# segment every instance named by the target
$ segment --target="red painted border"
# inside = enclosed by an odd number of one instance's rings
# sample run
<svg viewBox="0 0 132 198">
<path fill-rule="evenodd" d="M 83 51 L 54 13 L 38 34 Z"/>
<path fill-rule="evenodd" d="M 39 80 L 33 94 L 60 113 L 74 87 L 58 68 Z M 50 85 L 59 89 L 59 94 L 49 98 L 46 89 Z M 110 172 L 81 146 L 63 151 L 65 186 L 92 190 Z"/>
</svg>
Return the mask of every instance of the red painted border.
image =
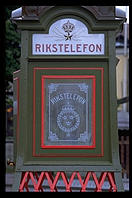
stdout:
<svg viewBox="0 0 132 198">
<path fill-rule="evenodd" d="M 64 148 L 65 149 L 75 149 L 79 148 L 79 149 L 83 148 L 82 149 L 88 148 L 91 149 L 95 148 L 95 125 L 96 127 L 95 120 L 95 81 L 96 79 L 94 75 L 73 75 L 75 76 L 67 75 L 68 76 L 64 75 L 42 75 L 41 82 L 41 114 L 41 148 L 46 149 Z M 48 79 L 92 79 L 93 83 L 92 84 L 92 116 L 91 122 L 92 126 L 92 145 L 88 146 L 84 145 L 52 145 L 45 145 L 43 140 L 44 140 L 44 108 L 45 95 L 43 90 L 45 90 L 44 81 L 44 80 Z"/>
<path fill-rule="evenodd" d="M 50 157 L 54 158 L 59 157 L 90 157 L 102 157 L 104 156 L 103 143 L 103 96 L 104 98 L 103 94 L 104 90 L 103 85 L 104 81 L 103 77 L 104 73 L 104 68 L 100 67 L 96 68 L 79 68 L 80 67 L 76 68 L 53 68 L 55 67 L 49 68 L 44 68 L 36 67 L 34 68 L 33 69 L 33 156 L 36 157 Z M 101 91 L 102 89 L 101 96 L 101 127 L 101 153 L 99 154 L 94 154 L 88 153 L 88 155 L 84 154 L 79 155 L 77 154 L 59 154 L 59 153 L 55 155 L 56 154 L 40 154 L 42 153 L 37 154 L 36 151 L 35 133 L 35 126 L 36 128 L 35 122 L 36 118 L 35 117 L 35 92 L 36 86 L 35 88 L 36 76 L 36 71 L 38 70 L 100 70 L 101 72 Z M 95 86 L 95 81 L 94 84 L 93 86 Z M 94 110 L 95 112 L 95 109 Z"/>
<path fill-rule="evenodd" d="M 96 77 L 93 78 L 92 89 L 93 93 L 92 94 L 93 99 L 92 102 L 92 119 L 91 120 L 92 124 L 91 122 L 93 134 L 92 136 L 93 148 L 95 147 L 96 138 L 95 140 L 96 132 L 95 133 L 96 128 L 96 110 L 95 112 L 96 106 Z"/>
<path fill-rule="evenodd" d="M 109 183 L 109 187 L 108 192 L 116 192 L 117 190 L 117 186 L 116 184 L 114 172 L 110 172 L 106 171 L 104 172 L 100 171 L 101 173 L 99 177 L 98 177 L 96 172 L 92 171 L 89 171 L 85 173 L 85 177 L 83 179 L 81 172 L 77 171 L 73 171 L 70 176 L 64 171 L 58 171 L 54 176 L 53 172 L 47 171 L 36 172 L 29 171 L 31 172 L 27 171 L 26 172 L 22 172 L 21 177 L 21 181 L 19 187 L 19 192 L 23 192 L 25 190 L 26 192 L 30 192 L 30 182 L 32 182 L 34 192 L 43 192 L 44 190 L 42 184 L 43 184 L 45 179 L 48 181 L 50 192 L 62 192 L 57 190 L 57 184 L 60 180 L 60 175 L 65 187 L 65 192 L 72 192 L 72 185 L 75 180 L 74 180 L 76 176 L 76 180 L 80 183 L 80 192 L 84 192 L 88 191 L 86 190 L 88 182 L 92 179 L 93 182 L 95 183 L 94 192 L 102 192 L 104 183 L 106 181 L 106 177 Z M 37 182 L 36 180 L 37 178 Z"/>
<path fill-rule="evenodd" d="M 12 80 L 16 81 L 15 80 L 17 81 L 17 90 L 16 88 L 17 96 L 17 120 L 16 133 L 16 139 L 17 145 L 18 147 L 19 137 L 19 79 L 20 78 L 16 77 Z M 19 72 L 21 70 L 14 72 L 15 73 Z"/>
</svg>

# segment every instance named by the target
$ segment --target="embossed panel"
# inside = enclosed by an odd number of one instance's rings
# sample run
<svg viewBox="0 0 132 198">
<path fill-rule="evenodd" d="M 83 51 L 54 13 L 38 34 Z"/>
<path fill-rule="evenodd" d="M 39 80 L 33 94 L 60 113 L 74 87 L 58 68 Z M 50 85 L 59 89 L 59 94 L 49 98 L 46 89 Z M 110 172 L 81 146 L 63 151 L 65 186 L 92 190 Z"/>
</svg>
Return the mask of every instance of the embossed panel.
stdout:
<svg viewBox="0 0 132 198">
<path fill-rule="evenodd" d="M 93 141 L 94 132 L 92 129 L 93 120 L 92 119 L 92 113 L 93 115 L 92 108 L 94 99 L 93 98 L 93 81 L 95 78 L 95 76 L 74 76 L 70 77 L 66 76 L 42 76 L 42 112 L 43 110 L 42 117 L 42 124 L 41 147 L 44 148 L 49 147 L 53 148 L 57 146 L 85 146 L 94 147 L 94 139 Z"/>
</svg>

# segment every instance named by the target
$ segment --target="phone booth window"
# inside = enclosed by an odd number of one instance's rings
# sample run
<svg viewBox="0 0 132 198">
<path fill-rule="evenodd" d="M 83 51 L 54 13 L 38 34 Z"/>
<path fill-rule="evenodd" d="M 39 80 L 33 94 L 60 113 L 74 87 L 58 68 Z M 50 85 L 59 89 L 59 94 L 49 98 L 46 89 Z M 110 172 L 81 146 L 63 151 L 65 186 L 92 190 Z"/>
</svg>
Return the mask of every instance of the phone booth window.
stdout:
<svg viewBox="0 0 132 198">
<path fill-rule="evenodd" d="M 64 147 L 70 146 L 73 147 L 95 147 L 95 127 L 94 129 L 95 121 L 95 114 L 94 110 L 95 106 L 95 76 L 42 76 L 42 111 L 41 116 L 42 114 L 41 129 L 42 129 L 41 134 L 41 148 L 54 148 L 63 146 Z"/>
</svg>

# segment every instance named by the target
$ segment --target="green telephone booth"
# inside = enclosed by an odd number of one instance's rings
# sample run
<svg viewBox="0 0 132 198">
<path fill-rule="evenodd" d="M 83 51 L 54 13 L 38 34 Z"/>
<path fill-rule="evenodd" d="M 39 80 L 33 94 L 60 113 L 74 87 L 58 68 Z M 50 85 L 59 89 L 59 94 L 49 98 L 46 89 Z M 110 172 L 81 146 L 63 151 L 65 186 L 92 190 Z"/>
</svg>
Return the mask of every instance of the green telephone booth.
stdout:
<svg viewBox="0 0 132 198">
<path fill-rule="evenodd" d="M 16 139 L 15 144 L 15 179 L 13 187 L 14 190 L 18 190 L 23 172 L 41 172 L 46 171 L 50 172 L 59 171 L 63 172 L 68 171 L 72 172 L 76 171 L 107 172 L 114 174 L 115 182 L 118 191 L 123 191 L 123 187 L 121 177 L 121 168 L 119 160 L 119 149 L 117 127 L 117 109 L 116 86 L 116 66 L 117 60 L 115 54 L 115 37 L 117 32 L 121 30 L 124 18 L 115 17 L 115 6 L 21 6 L 23 7 L 14 11 L 13 10 L 11 20 L 17 24 L 19 30 L 21 30 L 21 67 L 20 71 L 15 73 L 15 80 L 13 85 L 17 87 L 15 95 L 14 103 L 17 107 L 15 118 L 15 125 L 14 135 Z"/>
</svg>

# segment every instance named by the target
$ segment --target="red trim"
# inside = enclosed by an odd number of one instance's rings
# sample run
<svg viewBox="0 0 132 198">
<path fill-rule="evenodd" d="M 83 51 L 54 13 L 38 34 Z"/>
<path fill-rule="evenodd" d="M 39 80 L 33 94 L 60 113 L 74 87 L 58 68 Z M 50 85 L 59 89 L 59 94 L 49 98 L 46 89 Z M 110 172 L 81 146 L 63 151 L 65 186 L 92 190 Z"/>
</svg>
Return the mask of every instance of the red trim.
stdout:
<svg viewBox="0 0 132 198">
<path fill-rule="evenodd" d="M 35 91 L 36 87 L 35 86 L 35 80 L 36 82 L 35 72 L 37 71 L 33 70 L 33 156 L 37 155 L 36 154 L 36 148 L 35 135 L 35 126 L 36 128 L 35 122 L 36 118 L 35 117 L 36 113 L 35 110 L 35 101 L 36 103 L 35 98 L 36 92 Z"/>
<path fill-rule="evenodd" d="M 77 68 L 44 68 L 37 67 L 33 68 L 33 156 L 36 157 L 54 157 L 52 158 L 61 157 L 103 157 L 104 153 L 103 146 L 103 82 L 104 68 L 100 67 L 96 68 Z M 87 155 L 85 154 L 77 155 L 79 154 L 70 154 L 66 153 L 62 154 L 57 153 L 56 155 L 50 154 L 49 153 L 45 154 L 42 153 L 36 154 L 36 150 L 35 135 L 35 126 L 36 128 L 35 122 L 36 118 L 35 117 L 35 89 L 36 77 L 35 77 L 37 69 L 38 70 L 100 70 L 101 72 L 101 105 L 101 119 L 102 117 L 101 126 L 101 153 L 99 154 L 95 153 L 97 154 L 88 153 Z M 93 118 L 95 121 L 95 107 L 93 107 Z M 96 85 L 96 81 L 94 78 L 93 83 L 93 87 L 97 86 Z M 95 136 L 93 136 L 93 145 L 95 145 Z M 95 132 L 95 125 L 93 125 L 93 129 Z M 93 104 L 95 104 L 95 103 L 96 98 L 94 101 L 93 99 Z M 44 116 L 42 112 L 41 113 L 42 118 Z M 42 86 L 42 82 L 41 80 L 41 84 Z M 44 97 L 43 95 L 40 97 Z M 42 144 L 42 139 L 41 142 Z M 80 146 L 79 147 L 80 149 Z"/>
<path fill-rule="evenodd" d="M 96 77 L 93 75 L 44 75 L 42 76 L 45 80 L 45 78 L 50 79 L 64 79 L 62 78 L 69 79 L 81 79 L 79 78 L 83 79 L 92 78 L 92 79 Z"/>
<path fill-rule="evenodd" d="M 32 69 L 37 70 L 101 70 L 104 68 L 100 67 L 96 68 L 90 67 L 92 68 L 88 67 L 90 68 L 84 68 L 86 67 L 82 68 L 83 67 L 71 68 L 72 67 L 68 68 L 68 66 L 66 69 L 65 67 L 61 68 L 62 67 L 54 68 L 55 67 L 45 68 L 35 67 Z"/>
<path fill-rule="evenodd" d="M 74 76 L 68 75 L 69 76 L 63 75 L 42 75 L 41 82 L 41 114 L 42 118 L 41 116 L 41 148 L 46 149 L 53 149 L 58 148 L 69 149 L 73 149 L 77 148 L 81 149 L 87 148 L 91 149 L 95 148 L 95 116 L 95 84 L 95 76 L 91 75 L 78 75 Z M 43 90 L 45 90 L 44 83 L 45 79 L 90 79 L 94 80 L 92 88 L 92 145 L 88 146 L 84 145 L 53 145 L 45 145 L 44 142 L 44 123 L 45 119 L 44 118 L 44 113 L 42 112 L 46 112 L 44 110 L 44 92 Z"/>
<path fill-rule="evenodd" d="M 16 70 L 18 71 L 13 72 L 13 75 L 19 72 L 20 72 L 20 70 Z"/>
<path fill-rule="evenodd" d="M 44 114 L 45 111 L 44 106 L 44 100 L 45 96 L 44 98 L 45 94 L 44 96 L 44 91 L 43 92 L 42 90 L 44 90 L 44 79 L 42 77 L 41 79 L 41 94 L 42 94 L 41 97 L 41 146 L 42 148 L 44 137 L 44 132 L 43 134 L 44 124 L 44 119 L 45 121 Z"/>
<path fill-rule="evenodd" d="M 16 137 L 17 145 L 18 147 L 19 137 L 19 79 L 20 78 L 16 77 L 12 80 L 16 81 L 15 80 L 17 81 L 17 92 L 16 90 L 17 94 L 17 120 L 16 133 Z M 20 71 L 15 71 L 17 72 L 13 72 L 16 73 Z"/>
<path fill-rule="evenodd" d="M 92 132 L 92 137 L 93 147 L 95 147 L 95 138 L 96 132 L 95 134 L 96 124 L 96 120 L 95 119 L 96 113 L 95 108 L 96 110 L 96 102 L 95 104 L 96 98 L 96 90 L 95 92 L 96 84 L 96 79 L 94 76 L 93 80 L 93 84 L 92 91 L 93 92 L 92 95 L 93 100 L 92 101 L 92 117 L 91 122 L 93 123 L 91 123 L 93 134 Z"/>
<path fill-rule="evenodd" d="M 19 186 L 19 192 L 23 192 L 24 191 L 29 192 L 30 190 L 30 183 L 34 184 L 33 185 L 33 191 L 36 192 L 44 192 L 45 189 L 43 187 L 44 180 L 48 181 L 48 185 L 49 191 L 47 192 L 61 192 L 57 185 L 58 184 L 60 180 L 62 180 L 65 188 L 65 192 L 72 192 L 72 185 L 75 180 L 74 179 L 76 178 L 80 185 L 78 186 L 81 193 L 82 192 L 88 192 L 88 190 L 87 186 L 89 181 L 93 181 L 95 185 L 94 189 L 92 190 L 95 192 L 102 192 L 104 183 L 106 180 L 106 178 L 109 184 L 109 188 L 106 190 L 109 192 L 117 192 L 117 186 L 116 184 L 114 172 L 110 172 L 106 171 L 107 172 L 101 172 L 100 176 L 97 176 L 95 171 L 89 171 L 85 173 L 85 177 L 83 178 L 81 173 L 79 171 L 75 171 L 70 174 L 72 175 L 67 175 L 67 173 L 63 171 L 58 171 L 55 176 L 53 173 L 49 171 L 34 172 L 30 171 L 26 172 L 22 172 L 21 176 L 21 180 Z"/>
<path fill-rule="evenodd" d="M 104 118 L 103 117 L 104 113 L 103 104 L 104 90 L 104 85 L 103 87 L 104 81 L 104 75 L 103 77 L 104 72 L 104 68 L 102 68 L 101 75 L 101 80 L 102 78 L 101 83 L 102 90 L 101 94 L 102 92 L 101 97 L 101 114 L 102 112 L 101 116 L 101 120 L 102 118 L 101 123 L 101 138 L 102 138 L 101 151 L 102 155 L 104 155 L 103 142 L 103 122 Z"/>
</svg>

